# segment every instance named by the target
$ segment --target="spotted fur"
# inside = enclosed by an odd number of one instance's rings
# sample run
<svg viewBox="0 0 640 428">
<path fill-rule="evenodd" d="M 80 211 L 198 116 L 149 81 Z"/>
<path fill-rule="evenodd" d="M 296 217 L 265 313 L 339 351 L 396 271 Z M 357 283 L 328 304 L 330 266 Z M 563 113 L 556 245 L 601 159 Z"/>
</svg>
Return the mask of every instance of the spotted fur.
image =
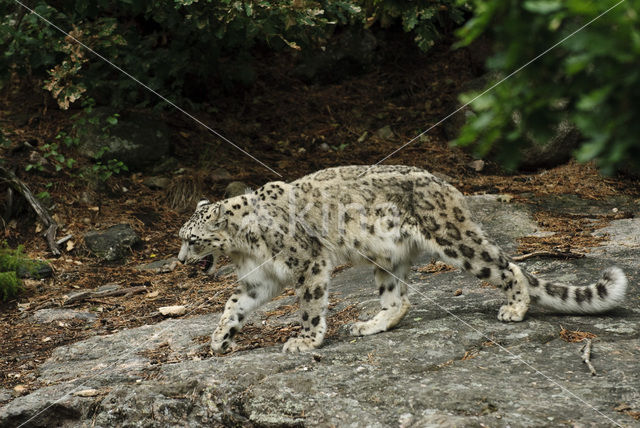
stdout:
<svg viewBox="0 0 640 428">
<path fill-rule="evenodd" d="M 212 336 L 211 347 L 216 352 L 226 352 L 250 312 L 289 286 L 294 286 L 300 303 L 301 334 L 286 341 L 283 351 L 303 351 L 319 347 L 327 330 L 325 318 L 330 274 L 335 266 L 349 262 L 372 264 L 382 310 L 370 320 L 356 323 L 350 327 L 352 335 L 368 335 L 387 330 L 399 323 L 410 307 L 405 280 L 413 260 L 424 251 L 448 263 L 459 267 L 501 288 L 506 294 L 507 302 L 499 310 L 498 319 L 505 321 L 522 321 L 532 298 L 545 307 L 568 313 L 599 313 L 619 305 L 624 298 L 627 278 L 619 268 L 609 268 L 596 283 L 588 286 L 565 285 L 536 278 L 511 261 L 500 248 L 488 241 L 480 227 L 473 221 L 461 193 L 445 182 L 421 169 L 403 166 L 349 166 L 322 170 L 290 183 L 272 182 L 250 193 L 214 203 L 201 201 L 192 217 L 180 230 L 182 244 L 179 259 L 189 264 L 211 254 L 229 256 L 236 266 L 240 284 L 227 303 L 218 326 Z"/>
</svg>

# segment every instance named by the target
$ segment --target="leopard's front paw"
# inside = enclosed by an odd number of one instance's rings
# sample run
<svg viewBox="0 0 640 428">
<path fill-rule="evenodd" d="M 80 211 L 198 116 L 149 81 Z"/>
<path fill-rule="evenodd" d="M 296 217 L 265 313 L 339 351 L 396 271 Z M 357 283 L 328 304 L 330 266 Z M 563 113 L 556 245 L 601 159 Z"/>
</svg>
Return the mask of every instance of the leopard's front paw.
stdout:
<svg viewBox="0 0 640 428">
<path fill-rule="evenodd" d="M 352 336 L 365 336 L 375 334 L 386 330 L 380 324 L 377 320 L 373 320 L 366 321 L 356 322 L 351 325 L 349 331 Z"/>
<path fill-rule="evenodd" d="M 211 344 L 211 350 L 214 354 L 218 354 L 218 355 L 226 353 L 233 349 L 235 347 L 235 343 L 228 339 L 220 342 L 216 342 L 212 341 Z"/>
<path fill-rule="evenodd" d="M 227 331 L 226 333 L 221 330 L 216 330 L 211 337 L 211 349 L 213 353 L 218 354 L 223 354 L 230 351 L 235 345 L 232 339 L 233 335 Z"/>
<path fill-rule="evenodd" d="M 287 353 L 288 352 L 294 353 L 307 351 L 315 349 L 320 344 L 316 344 L 313 340 L 309 338 L 293 337 L 288 340 L 283 347 L 283 352 Z"/>
<path fill-rule="evenodd" d="M 527 310 L 525 306 L 524 308 L 515 306 L 503 305 L 500 309 L 498 315 L 498 320 L 506 322 L 518 322 L 523 320 Z"/>
</svg>

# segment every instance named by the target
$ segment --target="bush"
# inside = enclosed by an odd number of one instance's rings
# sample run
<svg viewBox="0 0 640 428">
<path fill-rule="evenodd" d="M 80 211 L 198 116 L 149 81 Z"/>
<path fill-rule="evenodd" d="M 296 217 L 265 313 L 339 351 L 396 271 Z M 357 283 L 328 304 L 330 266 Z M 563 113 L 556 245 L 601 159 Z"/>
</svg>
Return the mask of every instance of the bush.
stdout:
<svg viewBox="0 0 640 428">
<path fill-rule="evenodd" d="M 411 31 L 419 47 L 425 51 L 446 31 L 462 21 L 462 8 L 456 6 L 456 0 L 443 0 L 410 2 L 390 0 L 318 0 L 261 1 L 203 0 L 133 0 L 117 2 L 112 0 L 80 1 L 35 2 L 34 10 L 153 89 L 175 101 L 197 103 L 207 101 L 206 95 L 215 96 L 220 87 L 251 83 L 256 75 L 252 59 L 253 53 L 262 48 L 295 51 L 324 45 L 338 25 L 371 26 L 378 21 L 383 28 L 399 22 L 406 31 Z M 157 98 L 131 79 L 98 58 L 14 2 L 3 2 L 0 6 L 0 47 L 6 53 L 0 59 L 0 80 L 11 72 L 44 80 L 44 89 L 51 92 L 61 108 L 66 109 L 75 101 L 88 95 L 102 105 L 108 104 L 116 108 L 161 104 Z"/>
<path fill-rule="evenodd" d="M 495 88 L 472 103 L 476 116 L 469 119 L 455 143 L 459 145 L 473 145 L 480 156 L 493 149 L 508 167 L 516 167 L 520 150 L 530 142 L 524 135 L 530 133 L 539 140 L 549 135 L 564 118 L 576 124 L 585 140 L 575 154 L 579 161 L 595 160 L 605 173 L 612 173 L 628 160 L 640 168 L 640 108 L 637 102 L 640 96 L 640 23 L 638 16 L 640 0 L 626 0 Z M 580 0 L 529 0 L 524 2 L 503 0 L 474 0 L 475 15 L 458 33 L 461 38 L 460 45 L 467 45 L 481 34 L 488 33 L 495 42 L 495 54 L 487 62 L 487 67 L 501 76 L 506 76 L 614 5 L 618 1 L 588 2 Z M 463 101 L 469 100 L 476 94 L 464 94 Z M 521 119 L 514 122 L 514 115 Z"/>
<path fill-rule="evenodd" d="M 252 1 L 134 0 L 124 2 L 98 0 L 94 2 L 76 1 L 53 2 L 51 6 L 39 1 L 33 10 L 69 33 L 152 88 L 173 99 L 198 98 L 203 93 L 219 84 L 250 83 L 255 74 L 251 64 L 251 49 L 260 43 L 275 49 L 298 49 L 322 36 L 331 18 L 344 23 L 351 17 L 360 13 L 360 9 L 350 2 L 313 2 L 296 0 L 287 2 Z M 91 88 L 92 96 L 101 104 L 110 104 L 117 108 L 134 104 L 158 103 L 157 98 L 107 63 L 96 58 L 80 46 L 16 4 L 5 2 L 0 8 L 0 45 L 6 53 L 0 61 L 0 69 L 47 77 L 44 88 L 52 93 L 62 108 L 66 108 Z"/>
</svg>

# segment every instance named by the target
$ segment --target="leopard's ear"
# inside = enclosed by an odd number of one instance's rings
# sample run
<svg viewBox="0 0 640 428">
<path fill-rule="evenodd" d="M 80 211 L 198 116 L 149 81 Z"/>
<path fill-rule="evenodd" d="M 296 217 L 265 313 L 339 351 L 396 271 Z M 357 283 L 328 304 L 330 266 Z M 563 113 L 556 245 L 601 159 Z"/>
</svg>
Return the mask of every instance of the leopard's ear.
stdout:
<svg viewBox="0 0 640 428">
<path fill-rule="evenodd" d="M 196 208 L 197 209 L 205 205 L 211 204 L 211 202 L 209 200 L 205 199 L 198 201 Z"/>
</svg>

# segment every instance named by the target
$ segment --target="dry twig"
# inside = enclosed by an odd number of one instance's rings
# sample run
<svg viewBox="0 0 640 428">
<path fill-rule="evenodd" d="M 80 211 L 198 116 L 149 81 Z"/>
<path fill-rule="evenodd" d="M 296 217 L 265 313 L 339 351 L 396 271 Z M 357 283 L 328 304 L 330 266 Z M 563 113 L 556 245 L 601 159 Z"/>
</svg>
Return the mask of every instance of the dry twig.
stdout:
<svg viewBox="0 0 640 428">
<path fill-rule="evenodd" d="M 67 306 L 75 303 L 92 299 L 108 297 L 114 297 L 126 295 L 130 296 L 136 294 L 147 292 L 148 288 L 144 286 L 134 286 L 136 287 L 119 288 L 111 290 L 99 291 L 91 291 L 81 292 L 74 295 L 66 299 L 62 305 Z"/>
<path fill-rule="evenodd" d="M 574 258 L 572 259 L 582 258 L 586 256 L 584 254 L 568 252 L 539 251 L 536 251 L 531 253 L 520 255 L 512 256 L 512 261 L 521 261 L 526 260 L 530 258 L 538 257 L 557 258 L 567 259 Z"/>
<path fill-rule="evenodd" d="M 596 371 L 592 364 L 590 360 L 591 354 L 592 344 L 592 340 L 589 338 L 584 338 L 585 344 L 581 350 L 583 351 L 582 354 L 582 359 L 583 361 L 588 367 L 592 376 L 596 376 Z"/>
</svg>

